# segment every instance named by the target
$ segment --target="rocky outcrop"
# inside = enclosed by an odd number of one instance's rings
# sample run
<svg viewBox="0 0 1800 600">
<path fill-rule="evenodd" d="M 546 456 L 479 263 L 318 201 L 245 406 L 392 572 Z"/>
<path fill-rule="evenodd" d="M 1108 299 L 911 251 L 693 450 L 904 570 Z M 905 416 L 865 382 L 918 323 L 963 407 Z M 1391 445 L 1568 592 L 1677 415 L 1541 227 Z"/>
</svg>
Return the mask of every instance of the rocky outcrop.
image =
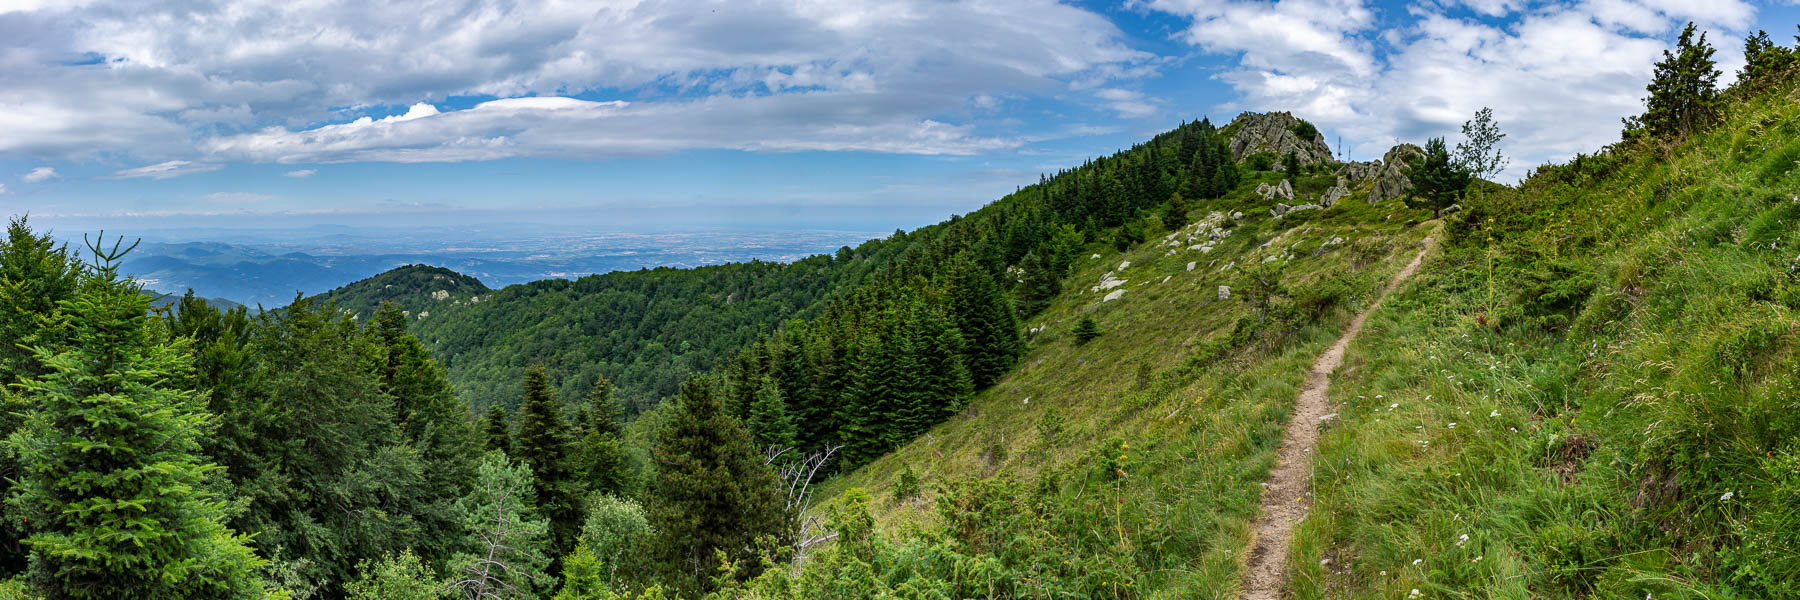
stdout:
<svg viewBox="0 0 1800 600">
<path fill-rule="evenodd" d="M 1319 204 L 1324 207 L 1329 207 L 1350 194 L 1349 183 L 1345 177 L 1341 175 L 1337 177 L 1336 185 L 1325 193 L 1320 199 Z"/>
<path fill-rule="evenodd" d="M 1377 160 L 1368 162 L 1349 162 L 1345 163 L 1335 171 L 1336 175 L 1345 180 L 1349 181 L 1352 185 L 1374 179 L 1380 176 L 1383 168 L 1382 161 Z"/>
<path fill-rule="evenodd" d="M 1409 163 L 1424 156 L 1423 150 L 1413 144 L 1402 144 L 1394 147 L 1387 152 L 1382 161 L 1382 170 L 1375 180 L 1375 184 L 1369 195 L 1369 202 L 1373 204 L 1404 196 L 1413 187 L 1405 173 Z"/>
<path fill-rule="evenodd" d="M 1291 200 L 1295 197 L 1291 184 L 1288 180 L 1284 179 L 1277 185 L 1272 185 L 1266 182 L 1259 184 L 1254 192 L 1265 201 L 1277 198 Z"/>
<path fill-rule="evenodd" d="M 1255 113 L 1248 112 L 1238 115 L 1226 129 L 1232 133 L 1229 144 L 1234 159 L 1241 161 L 1250 155 L 1262 152 L 1269 152 L 1283 158 L 1291 152 L 1303 165 L 1330 164 L 1337 163 L 1323 135 L 1312 129 L 1310 139 L 1302 139 L 1296 130 L 1311 129 L 1303 125 L 1301 120 L 1286 112 Z"/>
</svg>

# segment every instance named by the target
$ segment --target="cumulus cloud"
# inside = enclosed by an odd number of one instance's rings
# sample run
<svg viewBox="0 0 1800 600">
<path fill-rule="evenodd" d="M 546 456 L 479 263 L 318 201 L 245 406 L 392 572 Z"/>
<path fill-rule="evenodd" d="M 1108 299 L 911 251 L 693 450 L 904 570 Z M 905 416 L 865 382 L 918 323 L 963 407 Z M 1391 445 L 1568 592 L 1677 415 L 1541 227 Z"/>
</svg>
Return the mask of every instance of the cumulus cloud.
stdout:
<svg viewBox="0 0 1800 600">
<path fill-rule="evenodd" d="M 284 173 L 284 177 L 295 178 L 307 178 L 317 173 L 316 169 L 302 169 L 298 170 L 295 170 Z"/>
<path fill-rule="evenodd" d="M 117 171 L 110 178 L 117 179 L 138 178 L 167 179 L 189 174 L 214 171 L 222 168 L 223 164 L 213 163 L 198 163 L 182 160 L 173 160 L 151 165 Z"/>
<path fill-rule="evenodd" d="M 21 180 L 27 183 L 39 183 L 59 179 L 60 176 L 53 167 L 44 166 L 35 168 L 21 177 Z"/>
<path fill-rule="evenodd" d="M 1438 136 L 1457 137 L 1458 126 L 1478 109 L 1489 105 L 1508 136 L 1502 145 L 1519 158 L 1503 177 L 1518 177 L 1536 163 L 1597 149 L 1618 139 L 1621 117 L 1641 113 L 1645 85 L 1676 27 L 1690 18 L 1723 29 L 1708 40 L 1720 48 L 1721 70 L 1732 71 L 1740 60 L 1730 48 L 1742 41 L 1731 33 L 1751 24 L 1755 9 L 1737 0 L 1587 0 L 1575 3 L 1467 0 L 1410 6 L 1405 27 L 1389 27 L 1361 0 L 1282 0 L 1274 4 L 1193 0 L 1153 0 L 1148 7 L 1189 18 L 1191 26 L 1179 35 L 1205 52 L 1241 54 L 1240 67 L 1217 75 L 1240 95 L 1228 109 L 1291 110 L 1349 141 L 1348 154 L 1361 160 L 1377 157 L 1397 140 L 1416 141 Z M 1465 8 L 1481 16 L 1514 15 L 1504 23 L 1461 16 L 1445 8 Z"/>
<path fill-rule="evenodd" d="M 533 141 L 595 135 L 575 153 L 614 155 L 696 148 L 795 150 L 847 148 L 880 152 L 956 153 L 995 144 L 962 110 L 981 99 L 1056 92 L 1079 80 L 1103 82 L 1151 65 L 1153 56 L 1131 49 L 1113 24 L 1098 14 L 1053 0 L 953 3 L 924 0 L 868 0 L 768 2 L 649 0 L 631 3 L 556 3 L 479 0 L 422 12 L 410 4 L 348 0 L 252 0 L 228 5 L 95 0 L 79 8 L 49 2 L 0 15 L 0 30 L 20 37 L 0 60 L 1 154 L 72 158 L 107 152 L 126 153 L 149 160 L 198 159 L 205 149 L 258 157 L 335 156 L 339 160 L 471 160 L 499 156 L 571 154 Z M 631 102 L 608 110 L 603 102 L 562 110 L 532 103 L 534 97 L 571 97 Z M 447 98 L 485 97 L 525 102 L 435 113 Z M 712 124 L 681 128 L 666 142 L 642 121 L 650 116 Z M 402 118 L 359 120 L 356 116 L 394 106 L 413 106 Z M 391 132 L 397 139 L 363 139 L 376 132 Z"/>
<path fill-rule="evenodd" d="M 0 195 L 5 195 L 9 193 L 9 191 L 5 185 L 6 184 L 0 184 Z"/>
</svg>

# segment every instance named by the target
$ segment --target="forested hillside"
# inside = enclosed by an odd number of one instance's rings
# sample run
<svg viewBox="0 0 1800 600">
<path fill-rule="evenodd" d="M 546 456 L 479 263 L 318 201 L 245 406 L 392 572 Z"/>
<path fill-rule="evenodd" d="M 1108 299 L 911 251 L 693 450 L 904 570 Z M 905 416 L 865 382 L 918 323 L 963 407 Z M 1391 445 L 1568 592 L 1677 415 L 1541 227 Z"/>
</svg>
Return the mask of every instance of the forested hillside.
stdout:
<svg viewBox="0 0 1800 600">
<path fill-rule="evenodd" d="M 1790 244 L 1800 216 L 1800 83 L 1793 51 L 1752 37 L 1738 84 L 1716 92 L 1710 48 L 1689 29 L 1650 87 L 1649 109 L 1607 150 L 1537 169 L 1515 189 L 1481 183 L 1499 164 L 1490 112 L 1477 113 L 1454 153 L 1443 138 L 1394 148 L 1382 162 L 1337 164 L 1314 126 L 1282 113 L 1244 114 L 1222 131 L 1204 119 L 1021 188 L 972 214 L 790 265 L 758 263 L 623 273 L 494 289 L 445 271 L 414 266 L 267 314 L 218 309 L 192 297 L 164 310 L 118 269 L 130 242 L 63 248 L 15 218 L 0 250 L 0 388 L 6 404 L 0 597 L 69 598 L 1225 598 L 1240 595 L 1258 505 L 1308 368 L 1359 313 L 1370 319 L 1329 390 L 1335 411 L 1302 426 L 1324 428 L 1299 504 L 1311 507 L 1286 558 L 1285 590 L 1296 597 L 1796 597 L 1800 570 L 1799 441 L 1800 256 Z M 1379 301 L 1393 275 L 1417 256 L 1426 270 Z"/>
<path fill-rule="evenodd" d="M 776 329 L 784 321 L 812 316 L 831 291 L 852 287 L 905 248 L 905 235 L 786 264 L 757 261 L 687 269 L 661 268 L 587 276 L 573 281 L 554 279 L 490 290 L 473 278 L 435 267 L 406 266 L 316 297 L 367 319 L 384 302 L 394 302 L 413 319 L 409 326 L 443 364 L 459 393 L 478 408 L 497 404 L 512 409 L 524 370 L 534 365 L 545 367 L 550 384 L 566 397 L 587 397 L 602 376 L 615 384 L 615 392 L 633 413 L 655 406 L 658 400 L 675 394 L 680 383 L 693 374 L 712 371 L 727 354 Z"/>
</svg>

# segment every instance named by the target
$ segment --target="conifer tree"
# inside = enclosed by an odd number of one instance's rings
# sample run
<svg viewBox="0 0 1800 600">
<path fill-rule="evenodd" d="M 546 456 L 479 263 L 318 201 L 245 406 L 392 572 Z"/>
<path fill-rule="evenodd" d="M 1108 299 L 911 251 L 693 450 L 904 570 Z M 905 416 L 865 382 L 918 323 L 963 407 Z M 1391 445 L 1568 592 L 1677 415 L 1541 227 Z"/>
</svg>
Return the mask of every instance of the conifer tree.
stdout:
<svg viewBox="0 0 1800 600">
<path fill-rule="evenodd" d="M 795 445 L 796 431 L 780 389 L 772 378 L 763 376 L 755 399 L 750 407 L 749 418 L 745 423 L 751 434 L 758 448 L 790 448 Z"/>
<path fill-rule="evenodd" d="M 82 266 L 66 247 L 56 245 L 48 235 L 38 235 L 31 231 L 25 217 L 11 220 L 5 237 L 0 239 L 0 439 L 17 429 L 22 422 L 20 415 L 28 412 L 24 399 L 13 395 L 13 385 L 23 379 L 43 375 L 43 370 L 30 349 L 34 346 L 53 346 L 62 338 L 46 328 L 61 302 L 74 298 Z M 15 519 L 0 519 L 0 577 L 18 573 L 25 568 L 27 552 Z M 11 448 L 0 444 L 0 499 L 10 497 L 13 484 L 20 476 L 17 459 Z"/>
<path fill-rule="evenodd" d="M 1745 65 L 1740 71 L 1738 79 L 1740 83 L 1748 85 L 1758 85 L 1774 75 L 1793 68 L 1797 57 L 1794 49 L 1773 44 L 1766 31 L 1760 31 L 1746 38 L 1744 51 Z"/>
<path fill-rule="evenodd" d="M 957 256 L 950 266 L 947 290 L 950 314 L 955 318 L 955 327 L 961 332 L 965 345 L 962 356 L 975 388 L 984 388 L 994 383 L 1013 365 L 1022 349 L 1017 316 L 1009 297 L 992 276 L 966 252 Z"/>
<path fill-rule="evenodd" d="M 509 460 L 503 452 L 488 451 L 477 467 L 477 481 L 471 492 L 457 503 L 460 519 L 469 535 L 467 549 L 449 561 L 452 584 L 471 600 L 511 598 L 534 598 L 553 581 L 546 574 L 549 524 L 539 516 L 532 503 L 533 489 L 530 469 L 525 465 Z"/>
<path fill-rule="evenodd" d="M 1044 248 L 1038 248 L 1030 252 L 1021 262 L 1023 273 L 1022 281 L 1018 284 L 1019 310 L 1025 316 L 1033 315 L 1044 309 L 1060 290 L 1062 274 L 1054 269 Z"/>
<path fill-rule="evenodd" d="M 776 473 L 768 467 L 739 422 L 725 413 L 713 380 L 694 378 L 684 383 L 672 414 L 657 435 L 653 451 L 654 472 L 648 518 L 658 537 L 652 548 L 669 575 L 665 581 L 695 597 L 707 591 L 718 566 L 717 554 L 722 551 L 727 559 L 752 568 L 739 572 L 744 577 L 755 576 L 758 562 L 750 559 L 754 539 L 772 535 L 776 544 L 786 546 L 792 537 Z"/>
<path fill-rule="evenodd" d="M 1174 231 L 1186 225 L 1189 207 L 1180 192 L 1175 192 L 1164 206 L 1161 218 L 1164 229 Z"/>
<path fill-rule="evenodd" d="M 909 395 L 909 408 L 903 416 L 900 436 L 891 447 L 897 447 L 924 433 L 932 426 L 952 416 L 964 406 L 973 392 L 973 380 L 962 358 L 968 354 L 962 333 L 952 323 L 950 317 L 938 309 L 935 302 L 918 302 L 909 316 L 909 337 L 916 341 L 912 348 L 917 355 L 913 362 L 920 369 Z"/>
<path fill-rule="evenodd" d="M 445 373 L 419 341 L 407 329 L 407 320 L 395 304 L 385 303 L 366 330 L 381 350 L 381 386 L 394 403 L 394 416 L 404 438 L 419 454 L 424 482 L 421 495 L 414 499 L 422 505 L 414 516 L 420 521 L 423 539 L 417 542 L 440 567 L 447 554 L 430 550 L 451 547 L 461 533 L 456 525 L 453 503 L 468 492 L 475 475 L 474 470 L 481 453 L 481 443 L 465 405 L 455 394 Z"/>
<path fill-rule="evenodd" d="M 1096 320 L 1089 314 L 1084 314 L 1073 331 L 1078 344 L 1084 344 L 1099 336 L 1102 332 L 1099 328 Z"/>
<path fill-rule="evenodd" d="M 488 451 L 499 451 L 511 455 L 514 451 L 512 444 L 511 426 L 506 410 L 497 404 L 488 407 L 483 420 L 484 424 L 483 429 L 484 449 Z"/>
<path fill-rule="evenodd" d="M 217 367 L 199 381 L 212 395 L 222 423 L 210 444 L 246 509 L 232 520 L 238 530 L 254 534 L 261 547 L 282 549 L 273 559 L 328 596 L 340 595 L 360 562 L 402 552 L 427 535 L 432 498 L 420 453 L 409 445 L 398 424 L 394 402 L 382 389 L 382 351 L 348 315 L 334 305 L 301 300 L 280 311 L 266 312 L 256 320 L 242 353 L 227 360 L 248 360 L 248 365 Z M 442 560 L 443 549 L 430 549 L 429 561 Z"/>
<path fill-rule="evenodd" d="M 577 471 L 588 492 L 617 496 L 625 494 L 631 478 L 622 440 L 623 428 L 621 410 L 613 396 L 613 385 L 603 377 L 596 382 L 594 394 L 588 407 L 581 440 L 577 449 Z"/>
<path fill-rule="evenodd" d="M 38 235 L 31 230 L 26 217 L 10 220 L 5 239 L 0 241 L 0 387 L 42 373 L 31 347 L 55 342 L 43 338 L 49 318 L 61 302 L 75 297 L 82 266 L 66 247 L 57 245 L 48 234 Z"/>
<path fill-rule="evenodd" d="M 1696 26 L 1690 21 L 1680 35 L 1674 52 L 1664 50 L 1664 59 L 1656 63 L 1652 82 L 1646 87 L 1650 95 L 1646 100 L 1647 111 L 1637 120 L 1627 119 L 1626 138 L 1632 138 L 1642 133 L 1659 138 L 1681 138 L 1709 123 L 1715 115 L 1719 101 L 1715 83 L 1720 74 L 1712 58 L 1716 50 L 1707 42 L 1703 31 L 1696 39 Z"/>
<path fill-rule="evenodd" d="M 552 548 L 560 552 L 572 547 L 580 526 L 579 493 L 570 468 L 570 434 L 562 418 L 562 410 L 541 366 L 534 366 L 527 370 L 524 385 L 524 396 L 519 410 L 514 458 L 528 465 L 533 473 L 537 504 L 541 512 L 550 521 Z"/>
<path fill-rule="evenodd" d="M 1423 157 L 1407 168 L 1407 177 L 1414 187 L 1408 199 L 1409 204 L 1432 209 L 1435 215 L 1454 203 L 1471 181 L 1471 174 L 1450 157 L 1444 138 L 1433 138 L 1425 145 Z"/>
<path fill-rule="evenodd" d="M 117 260 L 125 253 L 116 244 L 105 252 L 94 246 L 96 264 L 75 298 L 64 301 L 50 325 L 66 333 L 66 347 L 35 346 L 32 357 L 46 371 L 19 384 L 33 408 L 23 427 L 7 440 L 21 461 L 21 479 L 9 511 L 18 510 L 31 531 L 26 541 L 33 555 L 31 582 L 40 596 L 58 599 L 101 599 L 258 598 L 270 595 L 260 572 L 268 565 L 251 550 L 247 538 L 226 527 L 223 505 L 208 495 L 205 474 L 218 468 L 201 458 L 199 440 L 212 424 L 202 399 L 193 391 L 170 384 L 192 378 L 191 347 L 184 341 L 164 342 L 148 313 L 150 301 L 137 282 L 119 278 Z"/>
</svg>

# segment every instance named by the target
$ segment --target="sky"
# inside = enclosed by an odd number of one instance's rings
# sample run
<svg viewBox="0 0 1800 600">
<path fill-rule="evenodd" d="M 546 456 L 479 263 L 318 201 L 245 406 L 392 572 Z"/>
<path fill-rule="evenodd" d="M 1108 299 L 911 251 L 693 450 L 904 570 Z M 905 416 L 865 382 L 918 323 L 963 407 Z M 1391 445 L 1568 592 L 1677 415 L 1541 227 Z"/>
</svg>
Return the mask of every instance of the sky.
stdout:
<svg viewBox="0 0 1800 600">
<path fill-rule="evenodd" d="M 1728 82 L 1740 66 L 1743 38 L 1760 29 L 1791 45 L 1800 10 L 1788 3 L 1733 0 L 1278 0 L 1131 0 L 1121 3 L 1014 0 L 573 1 L 187 0 L 0 0 L 0 211 L 67 228 L 286 227 L 311 225 L 536 223 L 648 229 L 679 224 L 772 227 L 912 228 L 972 210 L 1038 178 L 1204 116 L 1222 125 L 1242 111 L 1289 111 L 1316 124 L 1345 159 L 1376 159 L 1396 142 L 1457 135 L 1461 123 L 1483 106 L 1493 107 L 1512 166 L 1500 178 L 1514 181 L 1533 166 L 1601 148 L 1618 139 L 1620 117 L 1638 113 L 1653 64 L 1688 20 L 1707 31 Z"/>
</svg>

